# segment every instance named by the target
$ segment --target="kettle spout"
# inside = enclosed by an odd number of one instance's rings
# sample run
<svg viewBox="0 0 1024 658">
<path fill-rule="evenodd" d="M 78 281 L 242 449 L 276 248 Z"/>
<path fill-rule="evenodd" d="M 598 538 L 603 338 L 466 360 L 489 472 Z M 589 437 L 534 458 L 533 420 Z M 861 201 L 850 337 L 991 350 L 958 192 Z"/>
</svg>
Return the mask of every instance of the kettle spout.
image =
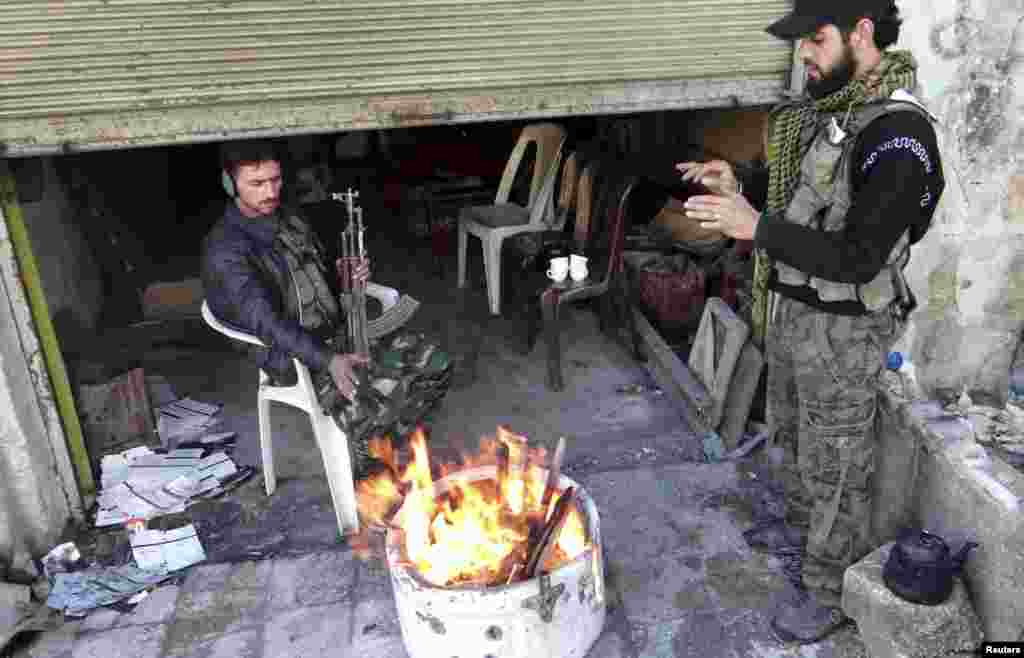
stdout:
<svg viewBox="0 0 1024 658">
<path fill-rule="evenodd" d="M 953 568 L 958 571 L 963 568 L 964 563 L 968 557 L 968 553 L 973 549 L 979 546 L 976 542 L 967 541 L 961 548 L 951 559 Z"/>
</svg>

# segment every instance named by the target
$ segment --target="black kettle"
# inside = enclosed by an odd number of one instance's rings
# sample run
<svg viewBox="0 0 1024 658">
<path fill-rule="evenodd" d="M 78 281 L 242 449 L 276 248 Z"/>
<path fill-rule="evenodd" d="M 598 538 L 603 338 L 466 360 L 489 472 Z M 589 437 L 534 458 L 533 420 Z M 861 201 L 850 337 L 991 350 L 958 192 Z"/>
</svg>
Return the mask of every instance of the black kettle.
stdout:
<svg viewBox="0 0 1024 658">
<path fill-rule="evenodd" d="M 956 555 L 951 555 L 949 547 L 941 537 L 921 530 L 894 543 L 883 569 L 883 580 L 889 589 L 904 600 L 923 605 L 938 605 L 946 601 L 952 593 L 955 575 L 961 571 L 970 550 L 979 545 L 973 542 L 966 542 Z"/>
</svg>

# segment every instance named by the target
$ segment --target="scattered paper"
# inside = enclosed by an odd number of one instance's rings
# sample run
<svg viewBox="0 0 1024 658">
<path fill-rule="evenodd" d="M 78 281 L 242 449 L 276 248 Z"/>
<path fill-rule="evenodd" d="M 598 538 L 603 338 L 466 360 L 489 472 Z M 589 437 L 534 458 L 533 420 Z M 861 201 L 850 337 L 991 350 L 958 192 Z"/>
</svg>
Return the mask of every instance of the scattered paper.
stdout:
<svg viewBox="0 0 1024 658">
<path fill-rule="evenodd" d="M 82 556 L 76 545 L 72 542 L 68 542 L 55 547 L 42 558 L 44 573 L 47 579 L 51 579 L 58 573 L 70 571 L 75 563 L 79 562 Z"/>
<path fill-rule="evenodd" d="M 132 534 L 130 540 L 136 564 L 141 568 L 151 570 L 161 569 L 170 572 L 177 571 L 205 560 L 206 556 L 194 526 L 189 525 L 169 531 L 151 530 L 141 530 Z"/>
<path fill-rule="evenodd" d="M 237 465 L 226 453 L 217 452 L 202 458 L 203 448 L 170 451 L 165 454 L 157 454 L 143 447 L 116 455 L 108 456 L 103 459 L 102 490 L 98 496 L 97 527 L 123 524 L 133 518 L 147 519 L 184 511 L 198 496 L 215 490 L 238 471 Z"/>
<path fill-rule="evenodd" d="M 116 567 L 92 569 L 71 573 L 60 573 L 55 576 L 54 583 L 47 600 L 48 607 L 66 612 L 72 616 L 79 616 L 83 611 L 116 603 L 132 597 L 149 587 L 165 580 L 171 575 L 167 572 L 142 569 L 131 564 Z"/>
<path fill-rule="evenodd" d="M 204 403 L 185 397 L 158 407 L 157 430 L 162 443 L 165 447 L 174 445 L 180 441 L 192 440 L 206 434 L 221 422 L 218 416 L 221 409 L 220 405 Z"/>
<path fill-rule="evenodd" d="M 177 447 L 180 449 L 195 447 L 207 448 L 212 447 L 225 447 L 229 445 L 233 445 L 237 436 L 235 432 L 221 432 L 217 433 L 207 434 L 189 442 L 180 442 Z"/>
</svg>

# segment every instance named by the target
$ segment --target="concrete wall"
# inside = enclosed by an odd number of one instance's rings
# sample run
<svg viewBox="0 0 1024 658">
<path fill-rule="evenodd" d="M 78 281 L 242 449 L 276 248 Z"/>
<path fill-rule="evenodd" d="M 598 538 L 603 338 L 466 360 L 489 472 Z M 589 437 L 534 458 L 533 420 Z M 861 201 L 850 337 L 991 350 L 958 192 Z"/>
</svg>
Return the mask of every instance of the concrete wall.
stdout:
<svg viewBox="0 0 1024 658">
<path fill-rule="evenodd" d="M 61 341 L 75 342 L 78 332 L 95 330 L 102 308 L 104 291 L 95 257 L 84 238 L 75 209 L 70 202 L 64 185 L 57 175 L 53 158 L 42 158 L 42 196 L 36 201 L 22 201 L 21 209 L 32 245 L 49 309 Z"/>
<path fill-rule="evenodd" d="M 21 552 L 38 558 L 51 547 L 71 516 L 72 508 L 63 488 L 56 455 L 47 439 L 47 430 L 11 310 L 5 299 L 0 305 L 0 408 L 5 410 L 0 416 L 0 481 L 3 494 L 0 498 L 0 561 L 8 561 Z"/>
<path fill-rule="evenodd" d="M 914 249 L 908 273 L 921 306 L 899 348 L 912 354 L 921 383 L 929 394 L 943 396 L 966 389 L 979 401 L 1001 404 L 1005 401 L 1010 365 L 1024 322 L 1024 166 L 1021 162 L 1024 143 L 1024 6 L 1019 0 L 897 0 L 906 21 L 899 45 L 913 50 L 920 64 L 921 97 L 939 117 L 947 185 L 932 233 Z"/>
<path fill-rule="evenodd" d="M 82 518 L 82 505 L 49 381 L 22 282 L 21 272 L 9 235 L 6 218 L 0 212 L 0 410 L 0 562 L 8 563 L 25 555 L 38 557 L 51 547 L 70 518 Z"/>
</svg>

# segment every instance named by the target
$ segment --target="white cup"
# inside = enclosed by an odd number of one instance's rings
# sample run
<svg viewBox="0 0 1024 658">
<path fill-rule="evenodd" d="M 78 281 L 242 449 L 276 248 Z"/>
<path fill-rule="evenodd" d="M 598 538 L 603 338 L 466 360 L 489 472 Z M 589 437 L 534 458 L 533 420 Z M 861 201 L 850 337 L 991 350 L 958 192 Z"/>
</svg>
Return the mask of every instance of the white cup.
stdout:
<svg viewBox="0 0 1024 658">
<path fill-rule="evenodd" d="M 587 263 L 588 259 L 585 257 L 574 254 L 570 256 L 570 265 L 569 272 L 572 279 L 577 282 L 586 279 L 588 275 Z"/>
<path fill-rule="evenodd" d="M 569 257 L 557 257 L 550 260 L 550 266 L 547 272 L 547 276 L 555 282 L 560 282 L 564 281 L 568 274 L 570 269 Z"/>
</svg>

